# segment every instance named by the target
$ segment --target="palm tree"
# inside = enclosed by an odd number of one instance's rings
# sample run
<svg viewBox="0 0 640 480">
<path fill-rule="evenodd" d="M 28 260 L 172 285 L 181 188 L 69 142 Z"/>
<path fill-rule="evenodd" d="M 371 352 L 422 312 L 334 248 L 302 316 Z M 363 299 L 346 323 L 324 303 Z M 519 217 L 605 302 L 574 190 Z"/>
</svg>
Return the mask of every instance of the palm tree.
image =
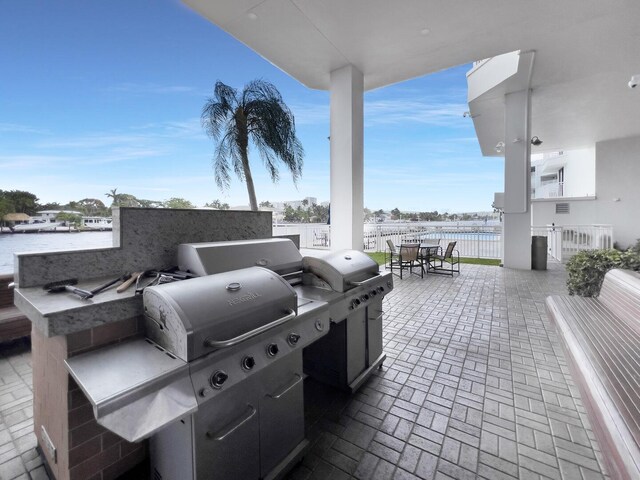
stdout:
<svg viewBox="0 0 640 480">
<path fill-rule="evenodd" d="M 262 80 L 254 80 L 245 86 L 241 93 L 219 81 L 215 84 L 213 97 L 207 100 L 201 115 L 202 124 L 207 134 L 217 142 L 213 163 L 217 185 L 222 190 L 230 186 L 230 171 L 233 170 L 240 180 L 246 182 L 251 209 L 257 211 L 258 205 L 248 155 L 249 140 L 256 147 L 274 183 L 279 180 L 278 161 L 284 163 L 291 173 L 294 183 L 300 178 L 304 154 L 302 146 L 296 136 L 294 116 L 284 102 L 277 88 L 270 83 Z"/>
<path fill-rule="evenodd" d="M 110 190 L 110 192 L 104 195 L 112 199 L 112 201 L 111 208 L 115 207 L 120 206 L 120 194 L 117 194 L 117 188 L 113 188 L 115 189 Z"/>
</svg>

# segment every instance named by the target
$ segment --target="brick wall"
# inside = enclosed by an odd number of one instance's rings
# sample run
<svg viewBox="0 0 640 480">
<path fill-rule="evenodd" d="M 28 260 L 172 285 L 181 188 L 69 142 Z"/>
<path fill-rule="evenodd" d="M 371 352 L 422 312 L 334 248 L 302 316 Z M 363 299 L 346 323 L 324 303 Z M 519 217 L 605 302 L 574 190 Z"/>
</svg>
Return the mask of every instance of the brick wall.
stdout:
<svg viewBox="0 0 640 480">
<path fill-rule="evenodd" d="M 58 480 L 113 480 L 147 458 L 147 442 L 130 443 L 97 424 L 90 403 L 74 381 L 69 376 L 64 365 L 64 359 L 111 343 L 115 343 L 142 333 L 143 324 L 141 319 L 136 318 L 108 324 L 67 336 L 45 337 L 35 328 L 32 332 L 32 352 L 34 395 L 34 425 L 39 444 L 51 471 Z M 43 441 L 41 431 L 43 424 L 57 451 L 57 460 L 53 459 Z"/>
</svg>

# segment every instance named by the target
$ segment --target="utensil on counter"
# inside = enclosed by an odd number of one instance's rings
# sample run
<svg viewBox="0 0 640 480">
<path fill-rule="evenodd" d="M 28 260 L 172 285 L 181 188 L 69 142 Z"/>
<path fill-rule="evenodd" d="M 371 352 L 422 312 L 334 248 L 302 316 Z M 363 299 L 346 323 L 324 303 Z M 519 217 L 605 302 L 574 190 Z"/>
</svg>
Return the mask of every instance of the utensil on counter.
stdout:
<svg viewBox="0 0 640 480">
<path fill-rule="evenodd" d="M 135 295 L 141 295 L 146 287 L 167 283 L 195 278 L 195 275 L 189 272 L 179 271 L 176 266 L 162 270 L 148 270 L 141 273 L 136 280 L 136 286 Z M 145 284 L 140 280 L 145 277 L 154 278 Z"/>
<path fill-rule="evenodd" d="M 78 280 L 74 278 L 55 282 L 51 282 L 43 286 L 43 289 L 48 291 L 50 293 L 57 293 L 67 291 L 77 295 L 86 300 L 91 298 L 95 295 L 93 292 L 74 287 L 78 282 Z"/>
<path fill-rule="evenodd" d="M 121 293 L 125 291 L 135 282 L 136 282 L 140 275 L 141 275 L 145 272 L 135 272 L 131 274 L 130 278 L 126 280 L 118 287 L 116 291 L 117 293 Z"/>
<path fill-rule="evenodd" d="M 124 282 L 130 279 L 132 275 L 129 273 L 125 273 L 125 274 L 119 277 L 114 280 L 108 282 L 90 291 L 94 295 L 95 295 L 103 291 L 119 282 Z"/>
</svg>

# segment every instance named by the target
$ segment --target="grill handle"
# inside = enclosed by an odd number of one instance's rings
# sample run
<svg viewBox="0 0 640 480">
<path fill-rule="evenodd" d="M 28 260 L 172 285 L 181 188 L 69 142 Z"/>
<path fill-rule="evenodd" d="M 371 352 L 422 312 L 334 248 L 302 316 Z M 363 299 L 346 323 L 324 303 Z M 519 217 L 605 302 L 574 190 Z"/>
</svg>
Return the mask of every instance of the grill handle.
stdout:
<svg viewBox="0 0 640 480">
<path fill-rule="evenodd" d="M 375 273 L 375 275 L 368 279 L 363 281 L 351 281 L 347 283 L 350 285 L 355 286 L 359 286 L 367 284 L 367 283 L 376 279 L 380 276 L 380 273 Z"/>
<path fill-rule="evenodd" d="M 279 399 L 302 381 L 302 379 L 301 375 L 295 373 L 295 377 L 293 382 L 287 386 L 281 391 L 277 393 L 273 394 L 267 394 L 268 397 L 277 400 Z"/>
<path fill-rule="evenodd" d="M 274 321 L 230 339 L 224 340 L 218 340 L 206 339 L 204 342 L 205 346 L 218 349 L 230 347 L 260 334 L 272 328 L 287 322 L 287 321 L 291 320 L 297 316 L 296 312 L 292 310 L 288 310 L 286 315 Z"/>
<path fill-rule="evenodd" d="M 206 432 L 206 436 L 211 439 L 218 441 L 222 441 L 248 421 L 256 414 L 256 410 L 251 404 L 247 404 L 248 409 L 237 421 L 233 426 L 226 425 L 221 431 L 216 433 L 209 431 Z"/>
</svg>

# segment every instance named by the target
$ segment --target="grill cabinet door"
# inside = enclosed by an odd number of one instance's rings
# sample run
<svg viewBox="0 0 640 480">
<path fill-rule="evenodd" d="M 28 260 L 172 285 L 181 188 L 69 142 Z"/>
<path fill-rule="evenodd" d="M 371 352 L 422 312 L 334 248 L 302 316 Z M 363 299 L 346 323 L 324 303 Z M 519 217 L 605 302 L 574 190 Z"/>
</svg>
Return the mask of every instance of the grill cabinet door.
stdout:
<svg viewBox="0 0 640 480">
<path fill-rule="evenodd" d="M 290 353 L 287 357 L 273 364 L 263 372 L 263 387 L 260 405 L 260 450 L 261 478 L 266 477 L 298 444 L 304 440 L 304 409 L 302 363 L 302 351 L 298 350 Z"/>
<path fill-rule="evenodd" d="M 382 324 L 383 320 L 382 301 L 380 300 L 372 303 L 368 308 L 368 324 L 367 339 L 368 355 L 367 367 L 373 364 L 382 354 Z"/>
<path fill-rule="evenodd" d="M 239 385 L 213 400 L 203 404 L 194 416 L 195 436 L 196 480 L 216 478 L 225 479 L 256 479 L 260 477 L 259 460 L 260 451 L 259 436 L 259 397 L 254 393 L 256 388 L 249 379 Z"/>
<path fill-rule="evenodd" d="M 361 308 L 352 312 L 345 321 L 347 332 L 347 383 L 350 384 L 366 369 L 367 315 L 365 308 Z"/>
</svg>

